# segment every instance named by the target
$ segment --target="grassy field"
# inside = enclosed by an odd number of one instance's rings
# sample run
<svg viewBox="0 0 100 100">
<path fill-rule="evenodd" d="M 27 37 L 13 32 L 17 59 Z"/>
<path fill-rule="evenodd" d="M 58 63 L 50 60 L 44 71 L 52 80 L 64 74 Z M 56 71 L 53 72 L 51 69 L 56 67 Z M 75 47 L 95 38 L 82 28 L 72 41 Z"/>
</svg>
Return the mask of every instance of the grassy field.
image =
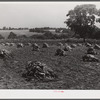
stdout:
<svg viewBox="0 0 100 100">
<path fill-rule="evenodd" d="M 48 48 L 42 48 L 42 44 L 47 41 L 39 40 L 41 41 L 30 40 L 32 44 L 33 43 L 37 43 L 41 48 L 39 52 L 36 51 L 32 51 L 32 47 L 30 46 L 26 46 L 22 48 L 16 48 L 16 46 L 11 47 L 7 46 L 4 46 L 0 45 L 1 50 L 3 48 L 4 48 L 10 51 L 12 51 L 12 53 L 14 56 L 14 58 L 12 59 L 8 59 L 6 63 L 4 63 L 1 59 L 0 62 L 0 88 L 3 89 L 100 89 L 100 63 L 92 62 L 83 62 L 82 60 L 82 56 L 86 53 L 87 47 L 83 46 L 78 46 L 71 51 L 66 51 L 67 55 L 65 56 L 55 56 L 55 52 L 58 47 L 57 45 L 59 41 L 63 43 L 63 44 L 67 42 L 63 40 L 50 40 L 46 42 L 51 46 Z M 44 63 L 51 68 L 52 68 L 57 75 L 58 77 L 58 79 L 54 81 L 45 82 L 41 81 L 37 81 L 31 80 L 33 81 L 27 81 L 22 77 L 22 73 L 24 72 L 27 62 L 28 61 L 36 61 L 36 60 Z M 100 60 L 100 52 L 98 49 L 97 51 L 99 54 L 95 56 L 97 56 Z M 24 42 L 27 42 L 29 40 L 24 40 Z M 8 41 L 11 42 L 12 40 Z M 21 41 L 19 40 L 20 41 L 15 41 L 17 42 Z M 18 61 L 18 63 L 15 62 Z M 4 40 L 3 42 L 5 42 Z M 70 44 L 69 42 L 68 44 Z"/>
<path fill-rule="evenodd" d="M 30 36 L 34 34 L 39 34 L 35 32 L 33 33 L 34 32 L 29 32 L 29 30 L 0 30 L 0 33 L 3 37 L 7 38 L 10 32 L 13 32 L 18 35 L 23 35 Z"/>
<path fill-rule="evenodd" d="M 33 32 L 29 32 L 29 30 L 0 30 L 0 34 L 7 39 L 7 38 L 10 33 L 11 32 L 12 32 L 18 35 L 19 36 L 20 35 L 24 35 L 28 36 L 28 37 L 33 35 L 36 34 L 43 34 L 41 33 Z M 62 33 L 51 32 L 54 34 L 60 34 Z"/>
</svg>

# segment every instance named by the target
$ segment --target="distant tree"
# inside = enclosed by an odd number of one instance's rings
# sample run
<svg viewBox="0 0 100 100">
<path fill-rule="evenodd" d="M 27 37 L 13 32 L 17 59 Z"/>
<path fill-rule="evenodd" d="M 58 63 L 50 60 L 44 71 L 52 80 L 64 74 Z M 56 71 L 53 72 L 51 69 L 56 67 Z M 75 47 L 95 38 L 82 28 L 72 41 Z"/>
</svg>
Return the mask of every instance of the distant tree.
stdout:
<svg viewBox="0 0 100 100">
<path fill-rule="evenodd" d="M 33 28 L 28 30 L 30 31 L 28 32 L 34 32 L 36 30 Z"/>
<path fill-rule="evenodd" d="M 96 19 L 95 16 L 96 15 L 98 14 L 98 12 L 95 5 L 91 4 L 83 4 L 85 5 L 80 5 L 76 6 L 73 10 L 70 10 L 66 16 L 67 16 L 67 20 L 65 22 L 68 27 L 76 33 L 74 34 L 78 34 L 81 38 L 82 37 L 84 41 L 85 43 L 85 39 L 90 37 L 92 35 L 95 28 L 95 24 L 94 26 L 95 22 Z"/>
<path fill-rule="evenodd" d="M 13 39 L 17 38 L 17 35 L 15 33 L 11 32 L 10 33 L 8 37 L 8 39 Z"/>
<path fill-rule="evenodd" d="M 48 31 L 43 34 L 45 37 L 45 38 L 49 39 L 53 37 L 53 36 L 52 32 Z"/>
<path fill-rule="evenodd" d="M 56 33 L 60 33 L 60 29 L 58 28 L 56 28 L 55 31 Z"/>
</svg>

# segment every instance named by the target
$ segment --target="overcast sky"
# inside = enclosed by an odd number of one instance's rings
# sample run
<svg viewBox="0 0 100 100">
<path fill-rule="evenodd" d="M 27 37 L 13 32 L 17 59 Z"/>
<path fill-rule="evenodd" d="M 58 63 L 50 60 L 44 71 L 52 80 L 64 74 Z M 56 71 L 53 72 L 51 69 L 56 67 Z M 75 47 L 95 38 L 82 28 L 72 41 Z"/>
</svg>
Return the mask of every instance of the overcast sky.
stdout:
<svg viewBox="0 0 100 100">
<path fill-rule="evenodd" d="M 4 26 L 9 27 L 30 27 L 28 28 L 37 27 L 66 27 L 66 24 L 65 26 L 64 22 L 66 19 L 66 15 L 70 9 L 73 9 L 76 5 L 85 4 L 95 4 L 98 10 L 100 7 L 100 2 L 0 2 L 0 28 Z"/>
</svg>

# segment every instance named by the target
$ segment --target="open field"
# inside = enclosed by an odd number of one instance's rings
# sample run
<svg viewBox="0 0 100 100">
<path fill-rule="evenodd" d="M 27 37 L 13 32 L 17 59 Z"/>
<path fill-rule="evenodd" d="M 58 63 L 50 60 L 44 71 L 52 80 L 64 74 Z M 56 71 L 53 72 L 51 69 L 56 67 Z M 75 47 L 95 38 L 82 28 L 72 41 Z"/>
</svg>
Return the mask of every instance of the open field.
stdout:
<svg viewBox="0 0 100 100">
<path fill-rule="evenodd" d="M 0 34 L 4 37 L 7 38 L 10 32 L 13 32 L 18 35 L 23 35 L 30 36 L 34 34 L 39 34 L 34 32 L 33 34 L 33 32 L 29 32 L 29 30 L 0 30 Z"/>
<path fill-rule="evenodd" d="M 12 32 L 19 36 L 20 35 L 26 35 L 27 37 L 31 36 L 35 34 L 42 34 L 44 33 L 31 32 L 28 31 L 30 30 L 0 30 L 0 35 L 1 35 L 7 39 L 7 38 L 10 33 L 11 32 Z M 53 31 L 52 33 L 55 34 L 63 34 L 61 33 L 57 33 Z"/>
<path fill-rule="evenodd" d="M 41 47 L 40 50 L 41 51 L 32 51 L 32 47 L 30 46 L 26 46 L 22 48 L 16 48 L 16 46 L 4 46 L 0 45 L 0 48 L 3 49 L 3 48 L 8 50 L 11 51 L 14 56 L 14 58 L 13 59 L 9 59 L 5 62 L 2 60 L 0 60 L 0 88 L 3 89 L 100 89 L 100 63 L 94 62 L 83 62 L 82 60 L 82 56 L 86 53 L 87 47 L 83 46 L 78 46 L 71 51 L 66 51 L 67 55 L 65 56 L 55 56 L 55 52 L 58 47 L 58 45 L 57 47 L 58 41 L 47 41 L 47 43 L 51 46 L 48 48 L 42 48 L 42 44 L 45 42 L 42 40 L 38 41 L 32 40 L 32 43 L 36 43 Z M 44 63 L 51 68 L 52 68 L 57 75 L 58 77 L 58 79 L 54 81 L 48 81 L 46 82 L 33 80 L 31 81 L 27 81 L 22 77 L 22 73 L 24 72 L 27 62 L 28 61 L 36 61 L 36 60 Z M 100 60 L 100 52 L 98 49 L 97 51 L 99 54 L 95 56 L 97 56 Z M 62 43 L 64 44 L 65 42 L 63 39 Z M 17 61 L 18 63 L 15 62 Z M 61 41 L 60 39 L 59 41 Z M 4 40 L 3 42 L 5 42 Z M 70 44 L 69 42 L 68 44 Z M 27 43 L 27 40 L 26 41 Z"/>
</svg>

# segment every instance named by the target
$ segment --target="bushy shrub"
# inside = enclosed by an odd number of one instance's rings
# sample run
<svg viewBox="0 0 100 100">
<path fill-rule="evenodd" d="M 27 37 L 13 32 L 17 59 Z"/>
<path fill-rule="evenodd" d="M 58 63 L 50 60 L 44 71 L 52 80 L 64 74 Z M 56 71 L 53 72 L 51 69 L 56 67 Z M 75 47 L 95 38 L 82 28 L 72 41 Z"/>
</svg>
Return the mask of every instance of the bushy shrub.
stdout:
<svg viewBox="0 0 100 100">
<path fill-rule="evenodd" d="M 28 38 L 27 37 L 26 35 L 20 35 L 16 38 L 22 38 L 20 39 L 24 38 Z"/>
<path fill-rule="evenodd" d="M 45 33 L 40 35 L 41 34 L 35 34 L 31 36 L 30 37 L 30 38 L 39 39 L 64 39 L 69 38 L 69 35 L 67 34 L 58 34 L 60 35 L 56 34 L 51 33 L 53 32 L 48 31 L 46 32 Z"/>
</svg>

